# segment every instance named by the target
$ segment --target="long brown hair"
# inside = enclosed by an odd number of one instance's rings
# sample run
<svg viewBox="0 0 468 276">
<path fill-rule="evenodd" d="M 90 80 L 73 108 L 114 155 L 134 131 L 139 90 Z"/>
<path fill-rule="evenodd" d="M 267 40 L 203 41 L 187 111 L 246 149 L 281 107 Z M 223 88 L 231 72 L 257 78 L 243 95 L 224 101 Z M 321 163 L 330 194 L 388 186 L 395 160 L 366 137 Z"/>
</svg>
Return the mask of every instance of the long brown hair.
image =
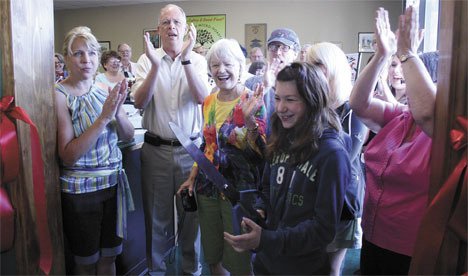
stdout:
<svg viewBox="0 0 468 276">
<path fill-rule="evenodd" d="M 319 149 L 319 140 L 325 129 L 330 128 L 340 131 L 341 127 L 337 114 L 330 106 L 328 95 L 329 90 L 328 83 L 320 67 L 310 64 L 299 62 L 295 62 L 281 70 L 278 74 L 276 80 L 278 82 L 294 81 L 300 96 L 306 106 L 306 110 L 304 115 L 292 129 L 285 129 L 275 111 L 271 118 L 271 133 L 267 147 L 267 157 L 270 161 L 274 154 L 281 152 L 291 154 L 290 163 L 296 165 L 304 162 L 314 153 Z"/>
</svg>

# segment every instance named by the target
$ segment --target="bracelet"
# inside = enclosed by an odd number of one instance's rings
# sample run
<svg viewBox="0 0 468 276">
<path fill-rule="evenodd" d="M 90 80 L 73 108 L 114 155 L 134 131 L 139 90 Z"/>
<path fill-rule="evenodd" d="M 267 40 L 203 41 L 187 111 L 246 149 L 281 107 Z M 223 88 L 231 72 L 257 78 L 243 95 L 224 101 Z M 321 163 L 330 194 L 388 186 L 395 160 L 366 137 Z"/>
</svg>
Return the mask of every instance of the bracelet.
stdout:
<svg viewBox="0 0 468 276">
<path fill-rule="evenodd" d="M 248 133 L 249 132 L 253 132 L 257 131 L 259 126 L 258 123 L 255 123 L 255 127 L 252 129 L 247 128 Z"/>
<path fill-rule="evenodd" d="M 185 60 L 187 61 L 181 61 L 182 66 L 183 65 L 187 65 L 191 64 L 191 61 L 189 60 Z"/>
<path fill-rule="evenodd" d="M 401 63 L 403 63 L 416 56 L 412 54 L 400 54 L 402 55 L 397 56 Z"/>
</svg>

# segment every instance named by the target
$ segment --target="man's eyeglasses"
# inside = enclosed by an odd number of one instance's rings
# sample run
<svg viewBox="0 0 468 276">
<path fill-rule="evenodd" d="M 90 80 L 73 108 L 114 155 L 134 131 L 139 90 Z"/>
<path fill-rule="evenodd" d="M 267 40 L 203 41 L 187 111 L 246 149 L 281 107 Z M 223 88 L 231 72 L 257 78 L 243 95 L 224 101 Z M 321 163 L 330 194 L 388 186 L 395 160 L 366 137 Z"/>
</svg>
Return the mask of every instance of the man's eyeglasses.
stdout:
<svg viewBox="0 0 468 276">
<path fill-rule="evenodd" d="M 131 52 L 130 50 L 119 50 L 118 52 L 122 54 L 127 54 Z"/>
<path fill-rule="evenodd" d="M 278 48 L 281 52 L 285 53 L 288 52 L 291 48 L 290 46 L 281 44 L 272 44 L 268 45 L 268 50 L 274 52 L 278 51 Z"/>
<path fill-rule="evenodd" d="M 176 27 L 178 27 L 182 26 L 183 22 L 176 19 L 172 20 L 168 19 L 165 19 L 160 22 L 160 25 L 166 28 L 170 26 L 171 25 L 171 21 Z"/>
</svg>

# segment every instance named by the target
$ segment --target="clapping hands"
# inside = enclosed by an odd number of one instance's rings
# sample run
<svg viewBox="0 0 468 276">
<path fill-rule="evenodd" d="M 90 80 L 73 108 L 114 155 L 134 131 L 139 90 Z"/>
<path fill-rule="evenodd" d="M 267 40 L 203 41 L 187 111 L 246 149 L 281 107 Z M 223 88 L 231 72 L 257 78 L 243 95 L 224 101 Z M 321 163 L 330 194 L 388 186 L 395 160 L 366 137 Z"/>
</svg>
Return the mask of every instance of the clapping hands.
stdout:
<svg viewBox="0 0 468 276">
<path fill-rule="evenodd" d="M 147 31 L 144 36 L 145 44 L 145 53 L 151 62 L 152 66 L 159 66 L 160 62 L 160 58 L 157 56 L 156 51 L 150 39 L 150 35 Z"/>
<path fill-rule="evenodd" d="M 405 54 L 409 55 L 413 55 L 417 54 L 417 50 L 423 39 L 424 35 L 424 30 L 419 29 L 419 25 L 418 6 L 409 6 L 405 11 L 405 13 L 399 17 L 399 24 L 398 47 L 397 51 L 399 55 Z"/>
<path fill-rule="evenodd" d="M 388 17 L 388 11 L 380 7 L 376 12 L 375 34 L 376 38 L 376 52 L 383 56 L 388 57 L 395 53 L 397 43 L 395 34 L 391 30 L 391 29 Z"/>
<path fill-rule="evenodd" d="M 263 96 L 264 86 L 260 84 L 261 85 L 258 85 L 252 96 L 248 95 L 248 99 L 242 104 L 242 108 L 244 119 L 245 123 L 246 121 L 246 127 L 248 123 L 249 124 L 255 125 L 255 114 L 259 108 L 263 103 Z"/>
<path fill-rule="evenodd" d="M 375 34 L 376 36 L 376 52 L 387 57 L 397 52 L 399 56 L 403 54 L 410 55 L 415 55 L 419 46 L 423 39 L 424 31 L 419 29 L 419 21 L 417 9 L 418 9 L 417 4 L 411 5 L 406 9 L 404 14 L 399 16 L 399 26 L 396 37 L 391 30 L 387 11 L 380 7 L 376 12 Z"/>
<path fill-rule="evenodd" d="M 103 105 L 102 111 L 100 117 L 106 121 L 107 123 L 114 119 L 114 118 L 118 112 L 125 100 L 127 95 L 127 82 L 125 79 L 115 85 L 113 89 L 108 88 L 108 96 L 105 101 Z"/>
<path fill-rule="evenodd" d="M 181 56 L 182 60 L 188 60 L 190 59 L 190 55 L 192 51 L 196 41 L 197 33 L 196 29 L 193 23 L 192 23 L 187 27 L 189 28 L 187 36 L 187 38 L 184 42 L 182 51 Z"/>
</svg>

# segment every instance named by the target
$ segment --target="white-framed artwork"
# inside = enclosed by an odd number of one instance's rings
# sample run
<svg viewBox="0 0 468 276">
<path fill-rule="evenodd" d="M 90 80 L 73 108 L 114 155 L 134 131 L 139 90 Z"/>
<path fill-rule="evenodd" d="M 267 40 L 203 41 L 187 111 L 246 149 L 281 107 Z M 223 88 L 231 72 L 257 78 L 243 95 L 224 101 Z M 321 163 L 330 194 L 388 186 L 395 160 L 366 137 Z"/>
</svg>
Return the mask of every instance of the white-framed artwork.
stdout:
<svg viewBox="0 0 468 276">
<path fill-rule="evenodd" d="M 360 69 L 361 57 L 361 53 L 348 53 L 350 54 L 346 54 L 346 56 L 348 60 L 348 62 L 351 68 L 351 80 L 353 84 L 354 84 L 358 76 L 359 71 Z"/>
<path fill-rule="evenodd" d="M 358 35 L 358 52 L 365 53 L 372 53 L 375 51 L 373 47 L 374 33 L 370 32 L 359 32 Z"/>
</svg>

